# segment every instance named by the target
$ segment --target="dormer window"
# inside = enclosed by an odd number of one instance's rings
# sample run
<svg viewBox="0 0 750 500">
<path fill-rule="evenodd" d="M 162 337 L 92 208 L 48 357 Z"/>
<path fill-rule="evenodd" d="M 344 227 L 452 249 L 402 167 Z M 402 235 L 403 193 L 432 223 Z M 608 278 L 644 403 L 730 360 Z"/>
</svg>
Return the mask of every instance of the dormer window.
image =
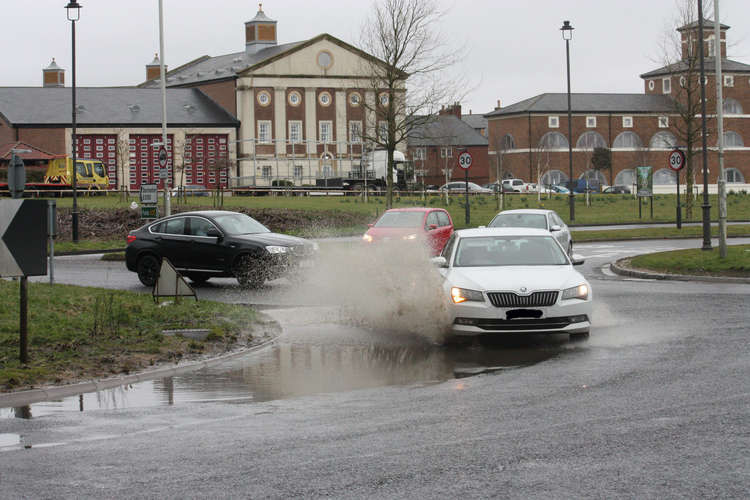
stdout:
<svg viewBox="0 0 750 500">
<path fill-rule="evenodd" d="M 671 78 L 663 78 L 662 81 L 662 90 L 663 94 L 670 94 L 671 92 Z"/>
</svg>

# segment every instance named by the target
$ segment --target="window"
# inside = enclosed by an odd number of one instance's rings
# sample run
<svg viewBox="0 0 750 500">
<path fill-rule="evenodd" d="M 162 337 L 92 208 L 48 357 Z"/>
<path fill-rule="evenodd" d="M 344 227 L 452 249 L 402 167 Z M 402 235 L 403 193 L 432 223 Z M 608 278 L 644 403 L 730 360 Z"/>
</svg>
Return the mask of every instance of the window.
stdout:
<svg viewBox="0 0 750 500">
<path fill-rule="evenodd" d="M 613 143 L 613 148 L 634 149 L 639 149 L 643 147 L 643 144 L 639 136 L 635 133 L 631 131 L 626 131 L 619 134 L 615 139 Z"/>
<path fill-rule="evenodd" d="M 502 150 L 506 151 L 511 150 L 516 148 L 514 138 L 511 134 L 507 134 L 503 137 L 502 144 Z"/>
<path fill-rule="evenodd" d="M 734 87 L 734 76 L 732 75 L 725 75 L 723 79 L 724 79 L 724 86 L 727 87 Z"/>
<path fill-rule="evenodd" d="M 633 117 L 631 116 L 623 116 L 622 119 L 622 127 L 625 128 L 632 128 L 633 126 Z"/>
<path fill-rule="evenodd" d="M 319 94 L 318 98 L 319 102 L 322 106 L 326 107 L 330 105 L 332 100 L 330 93 L 324 91 Z"/>
<path fill-rule="evenodd" d="M 653 91 L 655 87 L 655 84 L 653 80 L 651 80 L 648 82 L 648 86 L 649 90 Z"/>
<path fill-rule="evenodd" d="M 671 78 L 663 78 L 662 81 L 662 90 L 663 94 L 667 94 L 671 93 Z"/>
<path fill-rule="evenodd" d="M 741 136 L 737 132 L 731 131 L 724 131 L 723 135 L 724 141 L 724 146 L 728 148 L 739 147 L 744 147 L 744 142 Z"/>
<path fill-rule="evenodd" d="M 677 184 L 675 172 L 673 170 L 666 168 L 662 168 L 653 173 L 653 185 L 673 185 Z"/>
<path fill-rule="evenodd" d="M 379 97 L 379 101 L 382 107 L 383 106 L 387 106 L 389 102 L 389 95 L 386 93 L 381 93 Z"/>
<path fill-rule="evenodd" d="M 667 116 L 659 116 L 658 119 L 658 127 L 661 128 L 668 128 L 669 126 L 669 120 Z"/>
<path fill-rule="evenodd" d="M 452 152 L 453 152 L 451 147 L 441 147 L 440 153 L 440 157 L 443 158 L 452 158 Z"/>
<path fill-rule="evenodd" d="M 595 128 L 597 125 L 597 120 L 595 116 L 587 116 L 586 119 L 586 127 L 589 128 Z"/>
<path fill-rule="evenodd" d="M 542 177 L 541 180 L 541 184 L 544 186 L 561 185 L 568 181 L 568 176 L 564 172 L 555 169 L 547 171 Z"/>
<path fill-rule="evenodd" d="M 442 211 L 438 211 L 437 213 L 440 227 L 448 226 L 452 225 L 449 217 L 447 213 Z"/>
<path fill-rule="evenodd" d="M 555 149 L 561 149 L 566 148 L 567 150 L 569 144 L 567 138 L 562 134 L 558 132 L 548 132 L 541 138 L 539 143 L 539 147 L 546 150 Z"/>
<path fill-rule="evenodd" d="M 745 183 L 745 179 L 742 173 L 738 169 L 734 168 L 725 168 L 726 183 Z"/>
<path fill-rule="evenodd" d="M 548 119 L 548 127 L 551 128 L 559 128 L 559 117 L 557 116 L 549 116 Z"/>
<path fill-rule="evenodd" d="M 686 79 L 684 76 L 680 76 L 679 81 L 680 87 L 685 88 L 686 88 Z"/>
<path fill-rule="evenodd" d="M 271 102 L 271 94 L 267 91 L 264 90 L 257 93 L 257 101 L 260 105 L 264 107 L 268 106 Z"/>
<path fill-rule="evenodd" d="M 300 105 L 302 98 L 300 92 L 296 91 L 290 91 L 288 95 L 288 103 L 292 106 L 296 107 Z"/>
<path fill-rule="evenodd" d="M 715 36 L 713 35 L 709 35 L 707 42 L 708 50 L 708 57 L 713 57 L 715 54 Z"/>
<path fill-rule="evenodd" d="M 732 98 L 724 98 L 723 110 L 725 114 L 743 114 L 743 109 L 740 103 L 736 100 Z"/>
<path fill-rule="evenodd" d="M 317 64 L 323 69 L 328 69 L 332 66 L 333 62 L 333 57 L 330 52 L 324 50 L 318 53 L 316 60 Z"/>
<path fill-rule="evenodd" d="M 669 132 L 665 131 L 660 131 L 655 134 L 651 139 L 649 145 L 649 149 L 669 149 L 673 148 L 677 145 L 677 141 L 674 135 Z"/>
<path fill-rule="evenodd" d="M 431 211 L 428 215 L 425 222 L 425 228 L 426 230 L 430 230 L 430 226 L 435 224 L 436 228 L 440 226 L 438 217 L 438 213 L 435 211 Z"/>
<path fill-rule="evenodd" d="M 379 121 L 381 122 L 378 122 L 378 139 L 384 143 L 387 139 L 388 133 L 388 129 L 387 122 L 383 121 Z"/>
<path fill-rule="evenodd" d="M 289 141 L 292 143 L 302 143 L 302 121 L 289 121 Z"/>
<path fill-rule="evenodd" d="M 258 120 L 258 139 L 259 143 L 271 143 L 272 138 L 271 131 L 271 120 Z"/>
<path fill-rule="evenodd" d="M 262 177 L 268 180 L 271 176 L 272 172 L 272 167 L 270 166 L 262 166 Z"/>
<path fill-rule="evenodd" d="M 635 171 L 632 169 L 625 169 L 620 171 L 615 178 L 614 185 L 617 186 L 632 186 L 635 182 Z"/>
<path fill-rule="evenodd" d="M 189 225 L 189 234 L 193 236 L 208 236 L 208 232 L 212 229 L 215 229 L 215 227 L 212 223 L 205 219 L 197 217 L 188 217 Z"/>
<path fill-rule="evenodd" d="M 425 154 L 425 149 L 423 148 L 416 148 L 414 151 L 414 159 L 417 160 L 425 160 L 426 155 Z"/>
<path fill-rule="evenodd" d="M 362 143 L 362 121 L 349 121 L 349 141 L 352 143 Z"/>
<path fill-rule="evenodd" d="M 359 106 L 361 102 L 361 98 L 360 94 L 356 92 L 352 92 L 349 96 L 349 102 L 351 106 L 355 107 Z"/>
<path fill-rule="evenodd" d="M 323 143 L 329 143 L 333 142 L 332 129 L 332 121 L 319 121 L 319 141 Z"/>
<path fill-rule="evenodd" d="M 293 174 L 295 179 L 302 179 L 303 175 L 303 166 L 299 165 L 295 165 L 293 169 Z"/>
<path fill-rule="evenodd" d="M 583 149 L 592 150 L 595 148 L 606 148 L 607 144 L 604 138 L 597 132 L 593 131 L 589 131 L 582 134 L 579 138 L 576 144 L 576 149 Z"/>
</svg>

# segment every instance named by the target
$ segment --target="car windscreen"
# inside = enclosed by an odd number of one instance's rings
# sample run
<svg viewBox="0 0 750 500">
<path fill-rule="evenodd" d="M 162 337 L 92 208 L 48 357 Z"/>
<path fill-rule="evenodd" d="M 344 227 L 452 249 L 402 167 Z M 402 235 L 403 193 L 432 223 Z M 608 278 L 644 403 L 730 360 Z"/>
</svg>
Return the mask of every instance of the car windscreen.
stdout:
<svg viewBox="0 0 750 500">
<path fill-rule="evenodd" d="M 374 227 L 381 228 L 410 228 L 422 226 L 424 218 L 424 212 L 393 211 L 384 213 L 380 219 L 374 224 Z"/>
<path fill-rule="evenodd" d="M 569 262 L 563 250 L 551 236 L 488 236 L 484 237 L 465 237 L 460 239 L 453 265 L 455 267 L 513 266 L 565 265 Z"/>
<path fill-rule="evenodd" d="M 543 229 L 547 229 L 546 216 L 543 214 L 508 213 L 507 213 L 503 213 L 496 215 L 488 225 L 488 227 L 523 227 Z"/>
<path fill-rule="evenodd" d="M 212 217 L 223 231 L 229 234 L 246 234 L 265 233 L 270 232 L 270 230 L 254 219 L 244 214 L 225 214 Z"/>
</svg>

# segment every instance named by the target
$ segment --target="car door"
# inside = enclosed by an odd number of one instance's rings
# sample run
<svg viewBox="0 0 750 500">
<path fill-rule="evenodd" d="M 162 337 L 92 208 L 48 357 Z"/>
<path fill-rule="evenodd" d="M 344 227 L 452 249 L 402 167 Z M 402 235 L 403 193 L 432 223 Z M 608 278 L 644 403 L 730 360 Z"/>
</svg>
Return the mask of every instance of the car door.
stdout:
<svg viewBox="0 0 750 500">
<path fill-rule="evenodd" d="M 434 255 L 438 253 L 440 248 L 440 232 L 438 215 L 437 211 L 430 211 L 425 218 L 424 228 L 427 236 L 427 242 L 431 250 L 431 254 Z"/>
<path fill-rule="evenodd" d="M 454 231 L 454 227 L 451 218 L 447 211 L 442 210 L 438 210 L 437 215 L 439 223 L 436 252 L 439 253 L 442 249 Z"/>
<path fill-rule="evenodd" d="M 568 227 L 556 213 L 548 214 L 549 225 L 556 225 L 560 227 L 560 231 L 557 231 L 552 233 L 557 240 L 563 248 L 567 251 L 569 247 L 571 236 Z"/>
<path fill-rule="evenodd" d="M 188 239 L 185 233 L 185 227 L 186 217 L 174 217 L 161 222 L 151 229 L 156 245 L 156 249 L 162 257 L 168 259 L 173 266 L 177 268 L 182 268 L 188 256 Z"/>
<path fill-rule="evenodd" d="M 203 217 L 195 216 L 187 217 L 187 225 L 186 232 L 188 236 L 190 249 L 189 256 L 185 263 L 185 269 L 207 270 L 220 271 L 225 267 L 226 255 L 226 249 L 219 243 L 219 239 L 216 235 L 219 230 L 212 222 Z"/>
</svg>

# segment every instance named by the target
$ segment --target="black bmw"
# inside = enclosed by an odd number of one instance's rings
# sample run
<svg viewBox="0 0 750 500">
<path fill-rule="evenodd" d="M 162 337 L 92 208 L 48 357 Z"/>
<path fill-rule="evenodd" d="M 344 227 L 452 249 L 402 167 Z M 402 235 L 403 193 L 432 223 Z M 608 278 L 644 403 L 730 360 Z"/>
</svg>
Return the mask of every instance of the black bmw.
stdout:
<svg viewBox="0 0 750 500">
<path fill-rule="evenodd" d="M 175 268 L 194 282 L 201 283 L 212 277 L 235 277 L 242 287 L 259 287 L 267 280 L 275 279 L 295 270 L 300 263 L 313 257 L 318 251 L 317 244 L 301 238 L 272 232 L 259 222 L 245 214 L 227 211 L 195 211 L 178 214 L 151 222 L 127 235 L 126 262 L 128 270 L 136 272 L 141 282 L 147 286 L 153 286 L 159 275 L 162 258 L 167 258 Z"/>
</svg>

